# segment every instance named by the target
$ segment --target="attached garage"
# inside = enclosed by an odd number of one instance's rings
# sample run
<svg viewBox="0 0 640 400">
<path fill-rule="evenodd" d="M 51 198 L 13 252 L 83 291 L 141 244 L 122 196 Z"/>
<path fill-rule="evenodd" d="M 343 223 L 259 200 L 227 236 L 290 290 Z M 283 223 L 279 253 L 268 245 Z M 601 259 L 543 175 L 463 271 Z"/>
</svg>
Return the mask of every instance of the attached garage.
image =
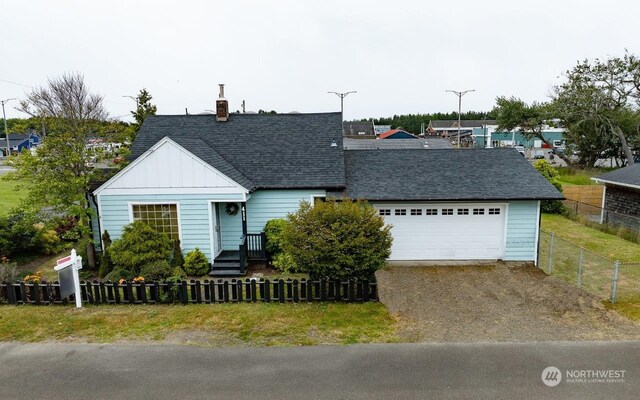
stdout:
<svg viewBox="0 0 640 400">
<path fill-rule="evenodd" d="M 396 203 L 379 204 L 373 204 L 387 224 L 392 224 L 392 234 L 394 239 L 390 261 L 421 260 L 486 260 L 503 259 L 505 254 L 506 230 L 506 215 L 507 205 L 503 203 Z"/>
<path fill-rule="evenodd" d="M 346 191 L 342 195 L 350 198 L 367 200 L 392 228 L 393 243 L 389 260 L 412 263 L 416 261 L 471 261 L 494 260 L 537 262 L 537 256 L 541 200 L 563 199 L 562 195 L 526 160 L 514 149 L 447 149 L 345 150 Z"/>
</svg>

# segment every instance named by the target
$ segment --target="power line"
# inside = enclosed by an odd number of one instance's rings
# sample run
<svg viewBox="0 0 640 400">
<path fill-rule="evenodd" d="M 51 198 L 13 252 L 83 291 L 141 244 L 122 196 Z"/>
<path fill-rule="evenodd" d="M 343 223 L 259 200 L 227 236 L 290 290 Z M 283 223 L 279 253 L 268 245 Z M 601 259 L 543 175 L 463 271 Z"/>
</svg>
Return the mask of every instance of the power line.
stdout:
<svg viewBox="0 0 640 400">
<path fill-rule="evenodd" d="M 8 80 L 0 78 L 0 81 L 16 85 L 33 89 L 33 87 L 28 85 L 23 84 Z"/>
</svg>

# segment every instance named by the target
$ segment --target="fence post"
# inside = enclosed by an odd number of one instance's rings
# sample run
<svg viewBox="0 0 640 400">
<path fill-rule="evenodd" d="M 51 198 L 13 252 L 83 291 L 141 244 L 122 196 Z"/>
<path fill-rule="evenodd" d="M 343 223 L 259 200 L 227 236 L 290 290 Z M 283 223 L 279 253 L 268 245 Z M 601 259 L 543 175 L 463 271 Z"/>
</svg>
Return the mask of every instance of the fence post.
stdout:
<svg viewBox="0 0 640 400">
<path fill-rule="evenodd" d="M 617 293 L 618 280 L 620 263 L 617 259 L 614 264 L 614 274 L 612 283 L 611 304 L 615 304 Z"/>
<path fill-rule="evenodd" d="M 548 275 L 551 275 L 552 269 L 553 259 L 553 255 L 554 243 L 555 233 L 552 232 L 551 234 L 550 241 L 549 255 L 548 266 Z"/>
<path fill-rule="evenodd" d="M 580 251 L 579 262 L 579 266 L 577 282 L 577 287 L 580 288 L 581 288 L 583 267 L 584 249 L 581 248 Z"/>
</svg>

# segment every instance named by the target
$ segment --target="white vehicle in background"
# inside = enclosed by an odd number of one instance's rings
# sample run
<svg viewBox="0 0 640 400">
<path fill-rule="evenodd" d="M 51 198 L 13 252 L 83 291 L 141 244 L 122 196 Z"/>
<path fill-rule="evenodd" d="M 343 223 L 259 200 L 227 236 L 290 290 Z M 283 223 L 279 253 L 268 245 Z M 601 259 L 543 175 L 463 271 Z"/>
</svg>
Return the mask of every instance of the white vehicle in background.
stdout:
<svg viewBox="0 0 640 400">
<path fill-rule="evenodd" d="M 524 157 L 525 155 L 525 150 L 524 146 L 521 145 L 517 145 L 513 147 Z"/>
</svg>

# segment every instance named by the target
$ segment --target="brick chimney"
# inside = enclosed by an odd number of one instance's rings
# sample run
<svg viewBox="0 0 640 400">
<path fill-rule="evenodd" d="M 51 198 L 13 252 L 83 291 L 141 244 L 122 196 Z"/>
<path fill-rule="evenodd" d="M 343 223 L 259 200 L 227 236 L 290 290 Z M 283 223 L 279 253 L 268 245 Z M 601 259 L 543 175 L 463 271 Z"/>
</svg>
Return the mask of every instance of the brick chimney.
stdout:
<svg viewBox="0 0 640 400">
<path fill-rule="evenodd" d="M 216 101 L 216 121 L 220 122 L 224 122 L 228 121 L 229 117 L 229 109 L 228 102 L 224 96 L 224 84 L 219 84 L 220 92 L 219 97 Z"/>
</svg>

